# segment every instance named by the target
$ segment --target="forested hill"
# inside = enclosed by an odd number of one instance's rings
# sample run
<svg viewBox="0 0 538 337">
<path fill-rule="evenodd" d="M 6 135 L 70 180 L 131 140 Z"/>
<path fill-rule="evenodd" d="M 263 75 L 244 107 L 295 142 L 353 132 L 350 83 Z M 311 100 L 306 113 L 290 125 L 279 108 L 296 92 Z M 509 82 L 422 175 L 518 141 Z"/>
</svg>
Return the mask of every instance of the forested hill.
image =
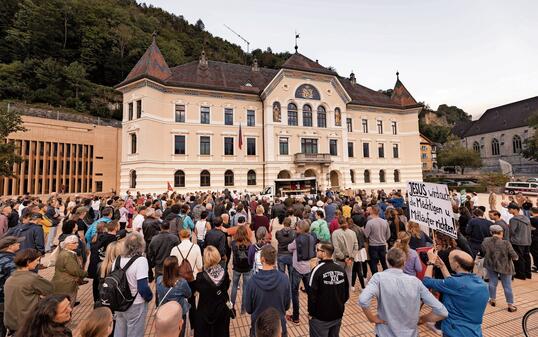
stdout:
<svg viewBox="0 0 538 337">
<path fill-rule="evenodd" d="M 157 43 L 170 67 L 198 59 L 203 48 L 210 59 L 235 63 L 250 63 L 252 58 L 256 57 L 260 65 L 274 68 L 280 66 L 289 55 L 288 53 L 274 54 L 269 48 L 265 51 L 258 49 L 248 55 L 238 46 L 206 32 L 201 19 L 192 25 L 182 17 L 145 4 L 138 4 L 133 0 L 2 0 L 0 7 L 0 100 L 21 100 L 71 108 L 103 117 L 121 118 L 120 97 L 111 87 L 122 81 L 150 44 L 153 31 L 158 32 Z"/>
</svg>

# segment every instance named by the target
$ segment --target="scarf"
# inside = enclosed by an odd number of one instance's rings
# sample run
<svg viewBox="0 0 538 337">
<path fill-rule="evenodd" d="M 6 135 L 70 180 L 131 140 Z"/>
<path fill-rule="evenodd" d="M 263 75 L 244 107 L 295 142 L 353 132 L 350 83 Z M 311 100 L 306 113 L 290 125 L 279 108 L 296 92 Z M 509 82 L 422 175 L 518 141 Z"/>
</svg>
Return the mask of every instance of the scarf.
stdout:
<svg viewBox="0 0 538 337">
<path fill-rule="evenodd" d="M 217 285 L 221 282 L 224 276 L 224 271 L 223 267 L 219 264 L 216 265 L 211 267 L 206 270 L 207 274 L 216 286 Z"/>
</svg>

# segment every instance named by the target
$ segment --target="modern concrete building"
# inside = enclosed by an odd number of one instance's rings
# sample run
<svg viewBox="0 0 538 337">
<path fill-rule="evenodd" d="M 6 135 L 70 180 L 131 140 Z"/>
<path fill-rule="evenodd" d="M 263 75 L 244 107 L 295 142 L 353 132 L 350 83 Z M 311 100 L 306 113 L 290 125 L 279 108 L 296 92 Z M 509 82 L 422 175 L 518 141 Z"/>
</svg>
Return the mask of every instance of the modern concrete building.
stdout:
<svg viewBox="0 0 538 337">
<path fill-rule="evenodd" d="M 259 67 L 256 61 L 251 65 L 232 64 L 208 60 L 203 52 L 198 61 L 169 68 L 154 40 L 151 45 L 123 82 L 115 87 L 123 93 L 124 110 L 122 134 L 121 191 L 163 192 L 169 182 L 177 191 L 220 190 L 225 188 L 258 192 L 279 178 L 316 177 L 320 189 L 403 188 L 407 180 L 422 180 L 421 161 L 419 151 L 418 113 L 421 108 L 398 78 L 391 97 L 358 84 L 353 72 L 348 79 L 298 53 L 293 54 L 278 70 Z"/>
<path fill-rule="evenodd" d="M 482 171 L 492 172 L 501 170 L 499 160 L 503 160 L 512 164 L 512 175 L 529 175 L 538 173 L 538 162 L 524 158 L 521 153 L 526 140 L 534 134 L 534 129 L 529 126 L 528 118 L 538 113 L 538 96 L 527 99 L 488 109 L 478 120 L 471 122 L 456 125 L 452 132 L 462 138 L 462 144 L 468 148 L 474 150 L 481 156 L 483 164 Z"/>
<path fill-rule="evenodd" d="M 47 195 L 53 192 L 70 193 L 89 193 L 118 191 L 119 185 L 119 164 L 121 145 L 121 123 L 113 120 L 104 120 L 96 117 L 30 108 L 20 108 L 11 104 L 11 109 L 18 109 L 22 114 L 23 124 L 27 131 L 14 133 L 8 136 L 8 142 L 16 142 L 18 154 L 22 156 L 22 163 L 14 165 L 14 174 L 12 178 L 0 177 L 0 191 L 2 196 L 20 195 L 26 192 L 35 195 Z"/>
</svg>

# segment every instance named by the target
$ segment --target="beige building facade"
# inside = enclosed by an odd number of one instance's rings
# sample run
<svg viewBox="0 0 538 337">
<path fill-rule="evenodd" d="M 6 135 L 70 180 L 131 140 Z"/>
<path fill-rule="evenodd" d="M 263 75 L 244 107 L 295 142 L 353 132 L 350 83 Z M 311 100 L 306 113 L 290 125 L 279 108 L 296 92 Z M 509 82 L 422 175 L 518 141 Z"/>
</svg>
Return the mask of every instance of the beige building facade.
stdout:
<svg viewBox="0 0 538 337">
<path fill-rule="evenodd" d="M 17 152 L 22 158 L 22 163 L 14 165 L 13 177 L 0 177 L 0 191 L 2 196 L 22 195 L 27 192 L 33 195 L 48 195 L 53 192 L 57 192 L 69 194 L 104 193 L 117 192 L 119 187 L 119 170 L 121 143 L 121 125 L 118 121 L 100 119 L 95 117 L 35 109 L 22 108 L 18 110 L 22 113 L 23 124 L 27 131 L 10 134 L 7 142 L 14 142 L 17 147 Z M 19 109 L 13 105 L 11 109 Z"/>
<path fill-rule="evenodd" d="M 124 106 L 120 186 L 120 191 L 164 192 L 169 184 L 179 192 L 228 189 L 258 193 L 279 178 L 317 177 L 318 188 L 340 190 L 366 188 L 405 188 L 405 181 L 422 179 L 421 161 L 419 151 L 418 113 L 421 108 L 398 79 L 392 97 L 372 90 L 357 83 L 354 75 L 345 78 L 298 53 L 291 56 L 279 70 L 258 67 L 256 61 L 250 66 L 208 61 L 203 53 L 199 61 L 169 68 L 154 41 L 126 79 L 116 87 L 123 93 Z"/>
</svg>

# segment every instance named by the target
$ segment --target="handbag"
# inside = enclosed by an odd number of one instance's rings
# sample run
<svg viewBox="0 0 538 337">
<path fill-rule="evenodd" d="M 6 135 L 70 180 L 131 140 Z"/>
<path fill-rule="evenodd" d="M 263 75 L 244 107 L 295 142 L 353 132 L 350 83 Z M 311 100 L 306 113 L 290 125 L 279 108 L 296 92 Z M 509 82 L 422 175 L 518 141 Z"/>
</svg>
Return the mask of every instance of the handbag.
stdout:
<svg viewBox="0 0 538 337">
<path fill-rule="evenodd" d="M 225 301 L 225 304 L 231 319 L 235 319 L 236 317 L 236 312 L 229 298 L 227 291 L 223 291 L 219 289 L 214 292 L 218 296 L 222 296 Z M 207 274 L 204 270 L 203 274 L 204 278 L 211 284 L 213 283 Z"/>
</svg>

